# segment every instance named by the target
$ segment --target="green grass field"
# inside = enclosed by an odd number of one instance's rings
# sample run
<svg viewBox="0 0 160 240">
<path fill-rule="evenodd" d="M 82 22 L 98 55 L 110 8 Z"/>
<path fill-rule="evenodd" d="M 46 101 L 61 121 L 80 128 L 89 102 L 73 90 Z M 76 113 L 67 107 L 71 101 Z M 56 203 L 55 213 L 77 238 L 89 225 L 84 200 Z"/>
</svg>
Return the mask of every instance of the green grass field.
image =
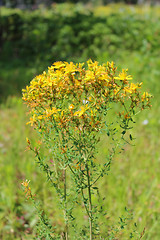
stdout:
<svg viewBox="0 0 160 240">
<path fill-rule="evenodd" d="M 159 169 L 160 159 L 159 151 L 160 143 L 159 135 L 160 127 L 160 122 L 159 118 L 160 110 L 158 99 L 159 95 L 159 79 L 160 71 L 158 58 L 150 58 L 150 56 L 142 56 L 137 53 L 122 53 L 122 58 L 114 59 L 119 67 L 128 67 L 130 72 L 137 80 L 144 82 L 143 90 L 150 91 L 154 96 L 152 110 L 146 110 L 139 116 L 137 116 L 135 130 L 132 135 L 137 138 L 134 142 L 135 146 L 126 146 L 125 151 L 114 159 L 109 175 L 105 177 L 99 186 L 102 191 L 102 195 L 105 196 L 105 205 L 108 210 L 109 222 L 114 223 L 119 222 L 119 216 L 123 215 L 125 207 L 133 209 L 134 217 L 133 222 L 137 222 L 139 232 L 143 231 L 145 227 L 146 231 L 144 239 L 149 240 L 153 239 L 158 240 L 160 237 L 159 223 L 160 219 L 159 209 L 160 205 L 160 167 Z M 0 200 L 0 233 L 0 238 L 5 240 L 18 239 L 33 239 L 32 231 L 38 219 L 34 216 L 33 207 L 25 200 L 21 185 L 22 180 L 26 179 L 30 179 L 32 188 L 42 202 L 44 207 L 48 210 L 51 216 L 51 220 L 55 223 L 55 215 L 60 229 L 63 222 L 57 210 L 56 204 L 52 205 L 53 198 L 54 199 L 42 173 L 40 172 L 35 163 L 33 154 L 25 150 L 26 146 L 26 136 L 35 141 L 35 135 L 30 127 L 25 124 L 27 120 L 26 109 L 20 98 L 14 97 L 9 97 L 7 101 L 1 105 L 0 146 L 0 160 L 1 172 L 0 179 L 1 183 Z M 104 144 L 99 147 L 99 158 L 103 158 L 105 153 L 105 140 Z M 105 59 L 99 58 L 99 61 L 105 61 Z"/>
<path fill-rule="evenodd" d="M 160 80 L 160 61 L 158 53 L 141 53 L 137 51 L 132 52 L 118 49 L 115 55 L 110 56 L 105 52 L 101 53 L 97 58 L 100 63 L 113 60 L 119 68 L 128 68 L 128 72 L 132 75 L 134 80 L 143 83 L 142 89 L 151 93 L 154 97 L 152 100 L 152 108 L 137 115 L 135 127 L 132 133 L 135 138 L 134 142 L 135 146 L 126 145 L 124 151 L 114 159 L 108 176 L 105 176 L 99 184 L 101 195 L 105 197 L 104 204 L 107 211 L 106 226 L 118 223 L 119 217 L 125 214 L 125 207 L 133 211 L 133 220 L 130 221 L 126 231 L 130 231 L 135 221 L 137 224 L 137 231 L 141 232 L 145 229 L 144 240 L 160 240 L 160 230 L 159 226 L 160 220 L 160 120 Z M 19 92 L 20 88 L 30 81 L 35 75 L 41 73 L 42 69 L 47 67 L 46 63 L 33 66 L 28 66 L 24 63 L 6 66 L 0 62 L 1 69 L 1 77 L 4 82 L 3 87 L 8 89 L 9 96 L 3 96 L 7 99 L 1 103 L 0 110 L 1 121 L 0 128 L 0 228 L 0 239 L 3 240 L 30 240 L 34 238 L 35 234 L 35 227 L 38 220 L 33 207 L 30 202 L 26 200 L 21 186 L 21 182 L 26 179 L 31 180 L 31 184 L 32 190 L 37 196 L 44 208 L 49 214 L 52 224 L 58 224 L 58 231 L 61 231 L 63 224 L 62 216 L 58 209 L 54 192 L 47 183 L 43 174 L 36 165 L 34 156 L 30 151 L 25 151 L 26 147 L 26 136 L 34 143 L 36 140 L 36 134 L 30 126 L 26 125 L 28 117 L 26 114 L 26 107 L 22 102 Z M 98 156 L 99 160 L 104 158 L 106 146 L 105 136 L 102 136 L 104 144 L 100 144 Z M 128 240 L 122 236 L 119 240 Z M 13 95 L 18 92 L 18 97 Z M 22 78 L 26 80 L 21 83 Z M 15 86 L 15 91 L 11 86 Z"/>
</svg>

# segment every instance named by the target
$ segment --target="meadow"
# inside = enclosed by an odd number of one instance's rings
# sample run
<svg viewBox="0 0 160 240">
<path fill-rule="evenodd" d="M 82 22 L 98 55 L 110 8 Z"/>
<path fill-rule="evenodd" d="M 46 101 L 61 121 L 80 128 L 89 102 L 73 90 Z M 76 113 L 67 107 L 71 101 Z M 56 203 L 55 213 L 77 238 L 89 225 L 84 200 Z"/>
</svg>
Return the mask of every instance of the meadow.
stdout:
<svg viewBox="0 0 160 240">
<path fill-rule="evenodd" d="M 105 197 L 104 205 L 107 210 L 106 229 L 117 224 L 120 216 L 127 216 L 125 208 L 132 210 L 133 216 L 125 230 L 130 232 L 136 222 L 138 233 L 145 231 L 144 240 L 160 240 L 160 230 L 159 226 L 160 218 L 160 156 L 159 152 L 160 142 L 159 134 L 160 130 L 160 107 L 159 103 L 160 87 L 159 79 L 160 75 L 159 42 L 160 22 L 157 18 L 157 9 L 148 9 L 144 14 L 139 10 L 130 12 L 126 7 L 125 18 L 119 13 L 120 5 L 116 8 L 117 14 L 112 12 L 113 7 L 103 9 L 104 19 L 107 15 L 108 22 L 104 23 L 103 19 L 99 19 L 99 25 L 95 23 L 99 12 L 99 8 L 93 10 L 93 20 L 87 26 L 88 15 L 77 14 L 75 9 L 74 17 L 70 16 L 70 7 L 68 13 L 61 4 L 56 10 L 61 15 L 66 13 L 60 26 L 65 26 L 56 31 L 60 40 L 52 39 L 52 54 L 49 55 L 49 42 L 43 48 L 45 55 L 40 50 L 45 40 L 37 37 L 42 35 L 37 30 L 36 22 L 40 21 L 43 27 L 43 20 L 36 19 L 32 35 L 28 36 L 25 29 L 26 35 L 22 42 L 14 40 L 14 49 L 10 49 L 10 42 L 13 38 L 5 39 L 8 35 L 4 36 L 5 42 L 4 47 L 1 51 L 0 64 L 1 69 L 0 84 L 1 103 L 0 110 L 1 121 L 0 128 L 0 167 L 1 171 L 0 178 L 0 239 L 4 240 L 21 239 L 34 239 L 36 226 L 38 218 L 32 205 L 25 199 L 20 182 L 26 179 L 31 180 L 31 189 L 37 196 L 50 218 L 53 225 L 57 225 L 57 231 L 61 232 L 63 225 L 62 214 L 57 210 L 58 203 L 54 196 L 54 192 L 50 187 L 42 173 L 37 166 L 34 154 L 26 150 L 26 136 L 33 142 L 36 142 L 37 135 L 30 126 L 26 125 L 28 118 L 26 114 L 26 108 L 21 99 L 21 90 L 35 75 L 39 74 L 56 60 L 63 60 L 81 62 L 91 57 L 102 63 L 108 61 L 114 61 L 118 67 L 118 70 L 128 68 L 128 71 L 136 81 L 143 82 L 142 89 L 149 92 L 154 96 L 151 110 L 145 110 L 135 118 L 136 122 L 132 134 L 135 139 L 132 143 L 136 146 L 126 145 L 123 152 L 114 158 L 109 174 L 99 184 L 101 194 Z M 104 135 L 103 144 L 99 145 L 98 157 L 100 161 L 105 157 L 106 145 L 106 140 Z M 83 23 L 77 31 L 78 22 L 71 28 L 74 20 L 83 17 Z M 25 45 L 24 51 L 16 49 L 25 43 L 30 39 L 30 46 Z M 93 28 L 89 31 L 86 39 L 86 30 L 94 23 Z M 69 37 L 79 32 L 78 39 Z M 100 33 L 106 23 L 105 34 Z M 4 18 L 10 11 L 4 9 Z M 46 12 L 48 19 L 52 19 L 51 14 Z M 9 31 L 10 35 L 16 32 L 18 37 L 17 31 Z M 127 240 L 123 235 L 118 239 Z M 9 49 L 13 56 L 9 59 Z M 25 17 L 29 20 L 29 12 Z M 76 213 L 81 214 L 78 208 Z M 50 22 L 50 34 L 52 27 Z M 26 20 L 26 30 L 28 24 Z"/>
</svg>

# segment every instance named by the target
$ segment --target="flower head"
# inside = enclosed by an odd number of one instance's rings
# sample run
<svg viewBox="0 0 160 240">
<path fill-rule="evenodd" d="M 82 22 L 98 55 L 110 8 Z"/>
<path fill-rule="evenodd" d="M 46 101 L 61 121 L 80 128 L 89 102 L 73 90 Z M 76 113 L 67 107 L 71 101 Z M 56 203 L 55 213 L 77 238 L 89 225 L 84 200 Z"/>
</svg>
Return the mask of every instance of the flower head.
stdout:
<svg viewBox="0 0 160 240">
<path fill-rule="evenodd" d="M 127 101 L 130 106 L 131 111 L 134 112 L 133 109 L 141 105 L 141 109 L 150 104 L 145 104 L 146 99 L 149 103 L 150 95 L 146 92 L 142 96 L 138 90 L 142 85 L 128 82 L 133 78 L 127 74 L 128 69 L 122 69 L 122 72 L 116 77 L 116 68 L 113 62 L 100 65 L 97 61 L 88 60 L 86 69 L 83 63 L 75 64 L 72 62 L 68 63 L 59 61 L 54 63 L 51 67 L 48 68 L 48 72 L 43 73 L 34 78 L 27 87 L 23 91 L 23 99 L 29 107 L 31 116 L 28 124 L 37 128 L 41 132 L 47 130 L 47 126 L 53 124 L 58 124 L 58 127 L 63 129 L 73 127 L 78 130 L 80 126 L 84 126 L 89 129 L 91 126 L 97 128 L 98 125 L 103 114 L 103 109 L 106 109 L 108 105 L 113 102 L 123 104 Z M 124 114 L 123 117 L 127 120 L 129 115 Z"/>
<path fill-rule="evenodd" d="M 24 190 L 26 194 L 27 199 L 32 198 L 30 199 L 34 199 L 34 197 L 31 192 L 31 188 L 29 186 L 30 181 L 26 180 L 25 181 L 21 183 L 24 187 Z"/>
<path fill-rule="evenodd" d="M 132 76 L 131 75 L 127 75 L 127 73 L 128 69 L 124 70 L 126 69 L 122 69 L 122 72 L 118 74 L 120 75 L 118 77 L 114 77 L 114 79 L 118 80 L 122 80 L 125 84 L 126 82 L 127 84 L 128 80 L 132 80 Z"/>
</svg>

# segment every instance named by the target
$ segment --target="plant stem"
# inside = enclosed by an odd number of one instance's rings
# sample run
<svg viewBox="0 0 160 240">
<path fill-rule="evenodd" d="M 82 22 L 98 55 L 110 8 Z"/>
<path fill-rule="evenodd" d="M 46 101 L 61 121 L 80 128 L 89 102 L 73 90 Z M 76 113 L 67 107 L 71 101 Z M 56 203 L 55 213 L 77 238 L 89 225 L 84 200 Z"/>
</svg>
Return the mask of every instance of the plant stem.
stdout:
<svg viewBox="0 0 160 240">
<path fill-rule="evenodd" d="M 89 217 L 90 231 L 90 240 L 94 239 L 93 238 L 92 224 L 93 220 L 92 215 L 92 205 L 91 192 L 90 177 L 89 171 L 88 164 L 86 164 L 87 174 L 88 189 L 89 203 L 89 210 L 90 214 Z"/>
<path fill-rule="evenodd" d="M 65 226 L 65 240 L 68 240 L 68 224 L 67 209 L 67 204 L 66 200 L 67 196 L 66 191 L 67 186 L 66 185 L 66 169 L 64 169 L 63 172 L 64 187 L 64 212 Z"/>
</svg>

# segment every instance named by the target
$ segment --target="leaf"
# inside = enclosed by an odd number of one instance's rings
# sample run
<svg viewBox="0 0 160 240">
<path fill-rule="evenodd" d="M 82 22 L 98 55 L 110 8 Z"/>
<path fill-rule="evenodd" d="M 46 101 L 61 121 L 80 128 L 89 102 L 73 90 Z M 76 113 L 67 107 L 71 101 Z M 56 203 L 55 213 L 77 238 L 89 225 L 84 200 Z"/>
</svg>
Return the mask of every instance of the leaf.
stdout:
<svg viewBox="0 0 160 240">
<path fill-rule="evenodd" d="M 127 130 L 122 131 L 122 135 L 123 135 L 127 132 L 126 131 Z"/>
<path fill-rule="evenodd" d="M 131 142 L 133 139 L 133 138 L 131 134 L 129 135 Z"/>
</svg>

